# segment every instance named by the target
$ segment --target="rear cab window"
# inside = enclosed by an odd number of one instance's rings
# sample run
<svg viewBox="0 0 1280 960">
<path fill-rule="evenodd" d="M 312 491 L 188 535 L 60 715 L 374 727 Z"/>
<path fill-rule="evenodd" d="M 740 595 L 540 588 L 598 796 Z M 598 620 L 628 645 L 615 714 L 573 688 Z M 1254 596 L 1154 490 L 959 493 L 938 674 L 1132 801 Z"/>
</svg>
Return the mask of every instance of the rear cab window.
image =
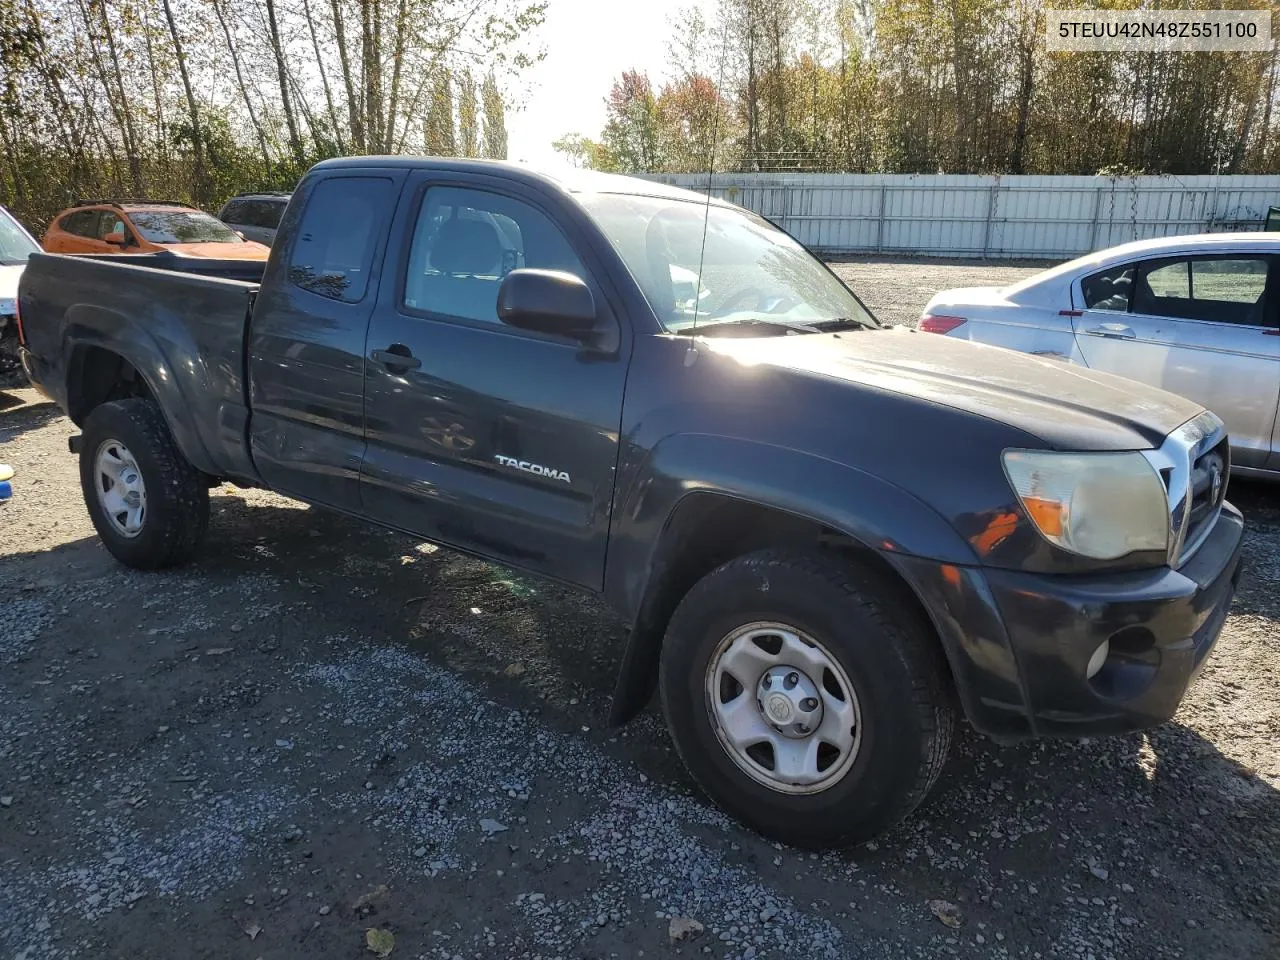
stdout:
<svg viewBox="0 0 1280 960">
<path fill-rule="evenodd" d="M 335 177 L 319 181 L 312 189 L 296 233 L 289 265 L 289 279 L 296 287 L 329 299 L 349 303 L 360 302 L 367 293 L 374 253 L 384 233 L 394 195 L 394 185 L 392 179 L 376 177 Z"/>
</svg>

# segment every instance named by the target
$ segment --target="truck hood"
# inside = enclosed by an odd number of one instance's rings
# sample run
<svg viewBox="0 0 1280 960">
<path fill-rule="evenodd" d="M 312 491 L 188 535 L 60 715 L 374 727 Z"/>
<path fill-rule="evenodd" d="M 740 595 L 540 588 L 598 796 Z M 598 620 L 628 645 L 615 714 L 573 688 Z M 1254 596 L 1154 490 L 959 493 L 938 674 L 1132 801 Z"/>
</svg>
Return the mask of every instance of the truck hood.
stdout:
<svg viewBox="0 0 1280 960">
<path fill-rule="evenodd" d="M 910 396 L 931 403 L 965 411 L 1015 427 L 1042 440 L 1050 448 L 1073 450 L 1119 450 L 1155 448 L 1174 429 L 1197 415 L 1204 408 L 1179 396 L 1126 379 L 1066 363 L 957 339 L 893 329 L 761 338 L 711 338 L 705 341 L 710 349 L 749 365 L 767 365 L 801 375 L 815 375 L 854 385 Z"/>
<path fill-rule="evenodd" d="M 20 276 L 25 268 L 25 264 L 16 264 L 14 265 L 0 265 L 0 301 L 7 301 L 17 297 L 18 283 Z"/>
<path fill-rule="evenodd" d="M 269 258 L 270 247 L 250 241 L 240 243 L 184 243 L 166 244 L 164 248 L 178 255 L 183 256 L 218 259 L 247 260 L 265 261 Z"/>
</svg>

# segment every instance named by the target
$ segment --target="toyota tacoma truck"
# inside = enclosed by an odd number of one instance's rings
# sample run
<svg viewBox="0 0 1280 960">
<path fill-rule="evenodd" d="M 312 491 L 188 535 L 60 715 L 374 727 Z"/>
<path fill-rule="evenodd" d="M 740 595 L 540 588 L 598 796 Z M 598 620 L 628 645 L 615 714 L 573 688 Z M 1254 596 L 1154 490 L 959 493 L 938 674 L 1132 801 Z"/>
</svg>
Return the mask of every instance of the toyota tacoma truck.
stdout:
<svg viewBox="0 0 1280 960">
<path fill-rule="evenodd" d="M 20 286 L 24 368 L 83 431 L 73 440 L 87 508 L 105 547 L 127 566 L 158 569 L 191 558 L 206 534 L 210 488 L 223 481 L 270 490 L 600 594 L 632 627 L 620 660 L 611 718 L 620 724 L 643 708 L 656 688 L 675 745 L 697 781 L 726 810 L 770 837 L 813 848 L 865 841 L 910 813 L 939 778 L 958 717 L 995 739 L 1112 734 L 1156 725 L 1171 717 L 1221 631 L 1239 576 L 1243 518 L 1226 500 L 1230 447 L 1220 419 L 1193 402 L 1117 377 L 986 346 L 885 328 L 823 263 L 766 220 L 729 204 L 646 181 L 587 173 L 556 179 L 495 162 L 365 157 L 321 162 L 298 185 L 260 279 L 207 260 L 191 273 L 178 258 L 127 262 L 34 254 Z"/>
</svg>

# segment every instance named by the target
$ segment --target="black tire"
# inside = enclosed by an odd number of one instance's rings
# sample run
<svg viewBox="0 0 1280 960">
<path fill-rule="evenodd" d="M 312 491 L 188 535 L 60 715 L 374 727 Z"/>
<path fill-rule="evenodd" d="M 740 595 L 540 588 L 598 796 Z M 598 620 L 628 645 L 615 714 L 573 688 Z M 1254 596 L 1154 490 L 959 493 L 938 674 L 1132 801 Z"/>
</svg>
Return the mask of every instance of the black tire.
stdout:
<svg viewBox="0 0 1280 960">
<path fill-rule="evenodd" d="M 926 617 L 903 600 L 902 587 L 837 555 L 818 551 L 764 550 L 731 560 L 701 579 L 681 601 L 668 627 L 661 655 L 660 694 L 666 720 L 682 759 L 701 788 L 724 810 L 770 838 L 806 848 L 846 846 L 872 839 L 911 813 L 927 795 L 944 767 L 954 726 L 954 713 L 939 644 Z M 742 769 L 719 739 L 706 687 L 706 674 L 719 643 L 742 625 L 774 621 L 794 626 L 819 642 L 843 669 L 855 691 L 861 715 L 860 739 L 846 772 L 820 792 L 793 795 L 765 786 Z"/>
<path fill-rule="evenodd" d="M 176 565 L 189 559 L 201 545 L 207 529 L 209 514 L 208 479 L 179 452 L 157 403 L 150 399 L 132 398 L 104 403 L 93 410 L 84 423 L 80 459 L 80 474 L 84 499 L 94 525 L 108 551 L 121 562 L 137 569 L 156 569 Z M 139 532 L 130 537 L 120 532 L 113 525 L 98 493 L 96 461 L 101 447 L 112 440 L 124 445 L 135 461 L 146 492 L 146 506 Z"/>
</svg>

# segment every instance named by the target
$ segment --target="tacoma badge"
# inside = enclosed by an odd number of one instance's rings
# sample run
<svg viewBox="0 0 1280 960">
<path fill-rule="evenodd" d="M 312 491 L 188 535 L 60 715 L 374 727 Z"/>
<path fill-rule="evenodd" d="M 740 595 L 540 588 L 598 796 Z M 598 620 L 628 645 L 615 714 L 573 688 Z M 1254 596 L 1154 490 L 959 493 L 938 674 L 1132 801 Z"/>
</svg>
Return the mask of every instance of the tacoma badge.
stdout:
<svg viewBox="0 0 1280 960">
<path fill-rule="evenodd" d="M 566 472 L 515 458 L 502 455 L 495 455 L 494 460 L 504 466 L 512 467 L 525 472 L 554 479 L 560 480 L 566 483 L 571 483 L 570 475 Z"/>
</svg>

